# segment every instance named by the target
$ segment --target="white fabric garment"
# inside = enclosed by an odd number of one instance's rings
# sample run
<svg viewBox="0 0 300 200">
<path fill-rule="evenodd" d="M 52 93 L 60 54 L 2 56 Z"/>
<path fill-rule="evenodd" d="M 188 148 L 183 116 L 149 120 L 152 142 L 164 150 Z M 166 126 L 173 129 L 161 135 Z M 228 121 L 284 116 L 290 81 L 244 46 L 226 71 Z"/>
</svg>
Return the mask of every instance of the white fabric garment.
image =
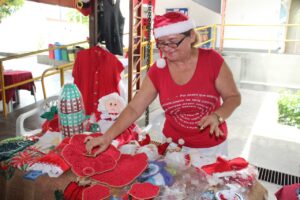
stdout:
<svg viewBox="0 0 300 200">
<path fill-rule="evenodd" d="M 191 148 L 183 146 L 182 151 L 185 153 L 190 154 L 191 158 L 191 164 L 196 167 L 201 167 L 204 165 L 215 163 L 218 156 L 222 156 L 227 157 L 228 155 L 228 143 L 226 139 L 224 142 L 216 146 L 208 148 Z"/>
</svg>

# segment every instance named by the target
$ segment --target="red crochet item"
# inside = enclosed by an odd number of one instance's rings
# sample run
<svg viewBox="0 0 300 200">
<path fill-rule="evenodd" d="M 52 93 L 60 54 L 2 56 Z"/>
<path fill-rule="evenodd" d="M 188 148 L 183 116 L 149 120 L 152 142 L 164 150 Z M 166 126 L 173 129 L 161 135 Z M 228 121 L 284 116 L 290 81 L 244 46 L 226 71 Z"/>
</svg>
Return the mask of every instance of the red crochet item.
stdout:
<svg viewBox="0 0 300 200">
<path fill-rule="evenodd" d="M 58 132 L 60 131 L 58 121 L 58 116 L 56 113 L 54 117 L 52 120 L 47 120 L 43 123 L 42 128 L 42 133 L 44 133 L 48 131 L 48 130 L 54 132 Z"/>
<path fill-rule="evenodd" d="M 64 191 L 64 199 L 67 200 L 82 200 L 83 192 L 86 187 L 87 186 L 80 186 L 76 183 L 74 182 L 70 182 Z"/>
<path fill-rule="evenodd" d="M 243 158 L 240 157 L 232 159 L 233 160 L 225 160 L 224 158 L 220 157 L 218 157 L 216 163 L 211 164 L 203 166 L 202 167 L 202 168 L 207 174 L 212 175 L 213 173 L 228 172 L 226 171 L 240 170 L 245 168 L 248 166 L 248 162 Z"/>
<path fill-rule="evenodd" d="M 148 135 L 150 134 L 146 134 L 145 137 L 146 138 L 141 141 L 138 141 L 139 145 L 142 146 L 149 144 L 150 144 L 151 140 L 150 136 Z"/>
<path fill-rule="evenodd" d="M 111 170 L 116 167 L 117 162 L 121 155 L 119 151 L 114 147 L 112 145 L 104 152 L 95 157 L 89 156 L 87 154 L 84 142 L 85 138 L 89 135 L 80 134 L 78 135 L 74 135 L 70 141 L 70 144 L 66 145 L 62 151 L 62 155 L 67 163 L 70 165 L 72 170 L 76 175 L 81 177 L 86 176 L 91 176 L 95 174 L 103 173 L 103 172 Z M 93 137 L 101 136 L 101 134 L 92 134 Z"/>
<path fill-rule="evenodd" d="M 157 197 L 159 195 L 160 187 L 152 184 L 150 183 L 144 182 L 146 183 L 134 183 L 131 187 L 131 188 L 128 193 L 129 193 L 129 195 L 137 199 L 151 199 Z"/>
<path fill-rule="evenodd" d="M 83 200 L 100 200 L 108 198 L 111 195 L 110 192 L 109 188 L 105 186 L 97 184 L 84 189 L 83 192 Z"/>
<path fill-rule="evenodd" d="M 130 143 L 130 141 L 137 140 L 138 138 L 138 133 L 134 131 L 134 129 L 136 126 L 136 124 L 131 124 L 130 126 L 117 137 L 114 139 L 116 140 L 120 143 L 118 143 L 118 148 L 123 145 L 126 144 Z"/>
<path fill-rule="evenodd" d="M 96 137 L 102 136 L 104 134 L 97 132 L 99 133 L 88 134 L 90 135 L 83 134 L 79 134 L 72 137 L 69 143 L 75 145 L 77 145 L 84 148 L 85 149 L 85 145 L 84 142 L 85 138 L 89 136 Z M 114 146 L 110 145 L 105 152 L 104 152 L 100 154 L 106 153 L 104 154 L 109 154 L 111 156 L 116 160 L 119 160 L 121 155 L 121 154 Z M 97 148 L 95 148 L 92 151 L 92 155 L 96 150 L 97 152 Z M 84 150 L 85 154 L 87 152 Z"/>
<path fill-rule="evenodd" d="M 62 171 L 66 171 L 70 168 L 62 157 L 55 153 L 48 153 L 37 160 L 37 163 L 41 163 L 45 164 L 58 166 Z"/>
<path fill-rule="evenodd" d="M 142 153 L 141 154 L 137 154 L 133 156 L 125 154 L 122 154 L 120 159 L 118 162 L 117 166 L 112 170 L 101 174 L 97 174 L 91 177 L 93 179 L 100 182 L 108 185 L 112 187 L 121 187 L 125 186 L 129 184 L 134 180 L 146 169 L 148 165 L 147 158 L 146 154 Z"/>
</svg>

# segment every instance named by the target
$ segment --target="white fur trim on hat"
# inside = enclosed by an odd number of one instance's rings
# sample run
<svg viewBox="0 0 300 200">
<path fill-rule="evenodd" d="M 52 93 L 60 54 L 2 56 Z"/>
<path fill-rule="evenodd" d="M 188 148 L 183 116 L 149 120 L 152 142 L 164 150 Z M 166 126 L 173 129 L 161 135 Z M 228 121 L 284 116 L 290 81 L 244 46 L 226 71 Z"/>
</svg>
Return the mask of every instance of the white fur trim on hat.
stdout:
<svg viewBox="0 0 300 200">
<path fill-rule="evenodd" d="M 166 66 L 166 62 L 165 59 L 161 58 L 160 58 L 156 60 L 156 66 L 161 69 L 165 67 Z"/>
<path fill-rule="evenodd" d="M 167 25 L 159 27 L 154 29 L 154 34 L 155 38 L 157 38 L 168 35 L 182 33 L 194 28 L 195 28 L 195 24 L 193 20 L 192 19 L 188 19 L 188 20 L 183 21 Z"/>
</svg>

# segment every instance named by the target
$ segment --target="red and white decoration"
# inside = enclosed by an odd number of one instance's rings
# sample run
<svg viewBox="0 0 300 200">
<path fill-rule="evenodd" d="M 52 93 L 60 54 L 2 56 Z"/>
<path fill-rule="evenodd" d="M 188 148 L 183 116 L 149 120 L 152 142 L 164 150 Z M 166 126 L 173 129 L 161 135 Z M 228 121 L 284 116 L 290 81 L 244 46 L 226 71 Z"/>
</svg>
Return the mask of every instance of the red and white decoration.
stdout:
<svg viewBox="0 0 300 200">
<path fill-rule="evenodd" d="M 193 20 L 188 18 L 189 17 L 180 12 L 169 12 L 161 16 L 160 15 L 156 15 L 154 19 L 154 35 L 156 39 L 163 36 L 174 34 L 182 33 L 194 28 L 195 28 L 195 24 Z"/>
<path fill-rule="evenodd" d="M 184 14 L 180 12 L 169 12 L 165 14 L 160 16 L 161 15 L 156 15 L 154 19 L 154 35 L 156 39 L 167 35 L 177 34 L 185 32 L 192 29 L 196 27 L 194 21 Z M 156 66 L 159 68 L 163 68 L 167 65 L 165 59 L 161 58 L 156 61 Z"/>
</svg>

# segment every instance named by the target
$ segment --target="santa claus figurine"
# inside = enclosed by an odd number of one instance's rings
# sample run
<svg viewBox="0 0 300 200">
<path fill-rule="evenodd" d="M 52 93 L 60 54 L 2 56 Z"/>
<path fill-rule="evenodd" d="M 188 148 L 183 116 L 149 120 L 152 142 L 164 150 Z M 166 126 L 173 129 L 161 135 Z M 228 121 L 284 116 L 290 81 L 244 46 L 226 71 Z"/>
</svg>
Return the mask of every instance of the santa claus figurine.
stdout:
<svg viewBox="0 0 300 200">
<path fill-rule="evenodd" d="M 115 121 L 123 109 L 125 108 L 126 104 L 123 98 L 117 93 L 112 93 L 102 97 L 98 100 L 98 108 L 97 110 L 101 113 L 100 116 L 100 120 L 97 122 L 99 126 L 100 130 L 100 132 L 105 133 L 111 126 Z"/>
<path fill-rule="evenodd" d="M 97 109 L 100 114 L 100 119 L 96 122 L 99 126 L 99 130 L 101 133 L 105 133 L 113 124 L 126 106 L 126 103 L 124 99 L 117 93 L 111 93 L 107 95 L 102 97 L 98 100 L 98 109 Z M 116 138 L 115 139 L 112 144 L 117 147 L 120 147 L 121 145 L 129 143 L 131 140 L 135 140 L 138 138 L 138 134 L 140 131 L 139 127 L 135 124 L 132 124 L 131 126 L 126 129 L 123 133 Z"/>
</svg>

